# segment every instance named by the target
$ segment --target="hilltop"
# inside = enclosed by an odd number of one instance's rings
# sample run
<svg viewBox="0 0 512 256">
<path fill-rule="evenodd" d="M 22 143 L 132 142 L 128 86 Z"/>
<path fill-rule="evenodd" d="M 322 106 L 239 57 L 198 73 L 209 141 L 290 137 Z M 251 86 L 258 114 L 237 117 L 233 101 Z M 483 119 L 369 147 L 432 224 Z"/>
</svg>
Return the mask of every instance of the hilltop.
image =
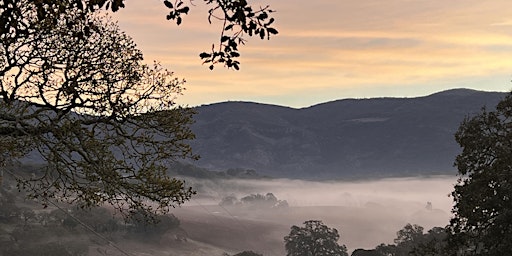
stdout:
<svg viewBox="0 0 512 256">
<path fill-rule="evenodd" d="M 301 109 L 249 102 L 226 102 L 200 106 L 193 127 L 196 138 L 191 144 L 196 153 L 201 154 L 201 159 L 194 164 L 213 170 L 221 170 L 231 168 L 253 169 L 262 174 L 277 177 L 316 179 L 412 176 L 421 175 L 454 174 L 453 160 L 460 150 L 454 139 L 454 134 L 464 118 L 478 113 L 483 107 L 492 108 L 507 94 L 500 92 L 487 92 L 464 89 L 454 89 L 422 97 L 410 98 L 391 98 L 345 99 L 328 102 Z"/>
</svg>

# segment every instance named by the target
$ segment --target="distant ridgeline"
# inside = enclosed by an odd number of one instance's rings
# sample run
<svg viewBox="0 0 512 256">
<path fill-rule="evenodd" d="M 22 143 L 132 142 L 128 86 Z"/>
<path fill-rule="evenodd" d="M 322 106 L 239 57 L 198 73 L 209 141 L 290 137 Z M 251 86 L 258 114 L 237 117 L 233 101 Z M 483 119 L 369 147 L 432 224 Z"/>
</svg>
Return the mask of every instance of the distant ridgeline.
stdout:
<svg viewBox="0 0 512 256">
<path fill-rule="evenodd" d="M 453 162 L 460 149 L 454 139 L 454 134 L 465 117 L 479 113 L 484 106 L 491 110 L 507 93 L 497 92 L 486 92 L 463 89 L 456 89 L 416 98 L 395 98 L 349 99 L 334 101 L 299 109 L 247 102 L 227 102 L 197 107 L 197 113 L 193 129 L 197 138 L 191 142 L 194 152 L 201 155 L 201 159 L 193 164 L 213 170 L 225 170 L 231 168 L 249 169 L 273 177 L 281 177 L 315 179 L 350 178 L 369 178 L 445 174 L 455 174 Z"/>
<path fill-rule="evenodd" d="M 247 102 L 226 102 L 197 107 L 198 114 L 194 116 L 195 122 L 192 127 L 197 139 L 190 142 L 193 151 L 201 156 L 201 160 L 190 163 L 175 163 L 170 165 L 170 174 L 198 178 L 261 178 L 274 177 L 312 179 L 349 179 L 448 174 L 455 174 L 454 160 L 460 149 L 454 138 L 454 134 L 465 117 L 479 113 L 484 106 L 491 110 L 507 93 L 501 92 L 486 92 L 464 89 L 454 89 L 423 97 L 406 98 L 345 99 L 320 104 L 301 109 Z M 45 163 L 37 154 L 30 153 L 21 161 L 24 168 L 32 169 Z"/>
</svg>

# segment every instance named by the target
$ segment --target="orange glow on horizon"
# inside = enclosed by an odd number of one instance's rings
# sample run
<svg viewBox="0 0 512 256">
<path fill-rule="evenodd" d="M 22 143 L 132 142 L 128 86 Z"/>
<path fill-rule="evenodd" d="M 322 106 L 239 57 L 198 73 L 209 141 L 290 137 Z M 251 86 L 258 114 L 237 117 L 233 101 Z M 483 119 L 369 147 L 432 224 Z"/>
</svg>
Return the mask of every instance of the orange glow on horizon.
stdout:
<svg viewBox="0 0 512 256">
<path fill-rule="evenodd" d="M 507 91 L 512 87 L 509 82 L 512 75 L 512 18 L 508 12 L 512 7 L 512 1 L 502 0 L 482 3 L 476 0 L 446 2 L 390 0 L 385 3 L 364 0 L 356 2 L 338 2 L 322 0 L 313 3 L 302 0 L 268 1 L 276 11 L 276 25 L 281 33 L 269 41 L 251 37 L 246 46 L 241 47 L 241 71 L 224 70 L 220 65 L 213 71 L 202 65 L 198 55 L 218 40 L 220 26 L 207 24 L 205 6 L 194 9 L 194 14 L 185 18 L 184 25 L 178 27 L 165 19 L 165 8 L 158 3 L 147 6 L 147 1 L 138 0 L 128 3 L 127 8 L 116 15 L 122 28 L 132 35 L 143 51 L 148 61 L 158 60 L 188 81 L 186 91 L 178 102 L 189 105 L 196 105 L 228 100 L 250 100 L 297 107 L 307 106 L 324 101 L 349 97 L 402 96 L 417 96 L 461 86 L 475 89 Z"/>
</svg>

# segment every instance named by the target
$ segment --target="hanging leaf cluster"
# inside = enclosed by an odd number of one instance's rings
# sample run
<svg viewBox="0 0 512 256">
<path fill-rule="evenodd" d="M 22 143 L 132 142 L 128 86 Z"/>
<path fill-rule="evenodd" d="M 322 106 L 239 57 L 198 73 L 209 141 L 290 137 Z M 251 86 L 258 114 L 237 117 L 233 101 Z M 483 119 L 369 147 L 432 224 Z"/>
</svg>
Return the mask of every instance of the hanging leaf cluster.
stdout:
<svg viewBox="0 0 512 256">
<path fill-rule="evenodd" d="M 212 70 L 215 64 L 220 63 L 224 64 L 228 68 L 233 68 L 238 71 L 240 63 L 237 59 L 240 55 L 238 47 L 246 43 L 245 35 L 252 36 L 258 36 L 262 39 L 270 39 L 270 36 L 278 34 L 278 30 L 270 26 L 274 23 L 275 19 L 269 16 L 274 12 L 269 6 L 261 7 L 255 10 L 245 0 L 235 1 L 220 1 L 206 0 L 207 4 L 217 4 L 210 9 L 208 19 L 211 24 L 213 20 L 218 20 L 223 23 L 222 29 L 220 37 L 220 41 L 216 47 L 213 43 L 211 51 L 201 53 L 199 58 L 203 59 L 203 64 L 209 64 L 209 68 Z"/>
<path fill-rule="evenodd" d="M 236 70 L 240 69 L 240 63 L 238 60 L 240 56 L 239 47 L 247 42 L 244 36 L 255 36 L 261 39 L 270 39 L 271 36 L 278 34 L 278 30 L 272 26 L 275 20 L 271 15 L 274 11 L 268 6 L 255 8 L 248 3 L 247 0 L 203 0 L 205 4 L 209 6 L 208 16 L 208 20 L 211 25 L 215 19 L 222 24 L 220 32 L 219 42 L 212 45 L 212 49 L 198 54 L 204 64 L 208 65 L 209 69 L 213 70 L 216 64 L 221 64 L 228 68 L 232 68 Z M 56 17 L 70 8 L 76 8 L 84 13 L 94 12 L 103 8 L 115 12 L 125 7 L 125 0 L 29 0 L 27 1 L 37 12 L 39 20 L 53 19 L 52 22 L 56 22 Z M 178 26 L 183 23 L 183 16 L 188 14 L 191 9 L 188 5 L 194 6 L 192 0 L 188 4 L 182 0 L 164 0 L 163 3 L 166 8 L 170 10 L 166 17 L 167 20 L 174 20 Z M 0 18 L 0 24 L 7 24 L 2 29 L 8 29 L 10 11 L 8 10 Z M 82 36 L 88 33 L 91 29 L 90 25 L 85 25 Z M 10 3 L 17 0 L 5 0 L 3 5 L 9 9 Z M 83 15 L 81 19 L 87 19 L 88 15 Z"/>
</svg>

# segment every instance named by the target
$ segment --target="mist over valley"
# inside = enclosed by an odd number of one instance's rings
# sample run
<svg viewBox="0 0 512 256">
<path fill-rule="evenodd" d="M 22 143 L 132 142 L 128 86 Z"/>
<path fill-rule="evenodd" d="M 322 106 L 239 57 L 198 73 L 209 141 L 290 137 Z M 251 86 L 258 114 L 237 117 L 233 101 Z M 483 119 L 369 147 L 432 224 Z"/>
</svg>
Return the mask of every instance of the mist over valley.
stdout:
<svg viewBox="0 0 512 256">
<path fill-rule="evenodd" d="M 482 107 L 493 108 L 505 93 L 475 91 L 464 89 L 456 89 L 418 98 L 349 99 L 325 103 L 302 109 L 243 102 L 228 102 L 198 107 L 193 128 L 197 138 L 191 142 L 193 149 L 202 156 L 199 161 L 170 163 L 168 174 L 183 180 L 198 193 L 180 207 L 173 209 L 167 226 L 151 231 L 137 231 L 132 224 L 125 224 L 120 220 L 115 220 L 115 230 L 106 229 L 108 239 L 130 250 L 133 255 L 222 255 L 251 250 L 266 255 L 285 255 L 284 238 L 290 231 L 290 227 L 311 220 L 320 220 L 341 233 L 340 244 L 346 245 L 349 253 L 357 249 L 372 249 L 381 244 L 392 244 L 399 230 L 409 223 L 420 225 L 426 230 L 447 225 L 452 214 L 453 198 L 449 197 L 456 180 L 453 160 L 460 150 L 453 137 L 457 128 L 465 117 L 479 112 Z M 60 231 L 67 215 L 57 214 L 59 209 L 51 206 L 46 210 L 40 209 L 40 203 L 28 202 L 16 194 L 15 184 L 11 181 L 3 188 L 4 198 L 14 198 L 13 212 L 24 212 L 17 209 L 33 209 L 36 217 L 14 217 L 18 221 L 25 218 L 25 225 L 38 226 L 43 215 L 51 212 L 55 227 Z M 80 249 L 90 255 L 124 255 L 108 244 L 78 225 L 67 229 L 70 234 L 87 237 Z M 8 243 L 21 224 L 12 225 L 0 223 L 0 243 Z M 37 166 L 43 164 L 38 157 L 28 157 L 26 166 Z M 72 214 L 84 215 L 72 207 L 62 205 Z M 12 221 L 11 213 L 5 213 L 0 219 Z M 26 167 L 25 171 L 29 176 L 33 168 Z"/>
<path fill-rule="evenodd" d="M 191 1 L 67 0 L 0 0 L 0 256 L 461 256 L 512 255 L 512 93 L 510 89 L 510 37 L 512 1 L 279 1 L 219 0 Z"/>
<path fill-rule="evenodd" d="M 495 92 L 485 92 L 463 89 L 455 89 L 417 98 L 348 99 L 320 104 L 307 108 L 299 109 L 245 102 L 227 102 L 199 107 L 193 127 L 197 137 L 192 143 L 195 150 L 202 156 L 195 170 L 212 170 L 217 178 L 205 179 L 187 177 L 184 178 L 200 191 L 195 199 L 176 211 L 185 226 L 197 231 L 201 225 L 221 220 L 227 227 L 225 233 L 236 232 L 224 241 L 219 234 L 206 238 L 192 231 L 190 235 L 222 247 L 259 251 L 266 255 L 285 255 L 282 240 L 292 225 L 298 225 L 307 220 L 321 220 L 340 231 L 342 243 L 351 251 L 360 248 L 371 249 L 382 243 L 392 244 L 397 232 L 408 223 L 418 224 L 427 230 L 448 225 L 454 200 L 449 196 L 456 182 L 454 160 L 460 149 L 454 139 L 454 134 L 460 124 L 466 117 L 480 112 L 483 107 L 491 109 L 507 94 Z M 283 209 L 269 209 L 222 207 L 218 205 L 224 197 L 231 196 L 239 199 L 248 195 L 271 193 L 281 200 L 286 200 L 290 207 Z M 243 226 L 254 227 L 255 223 L 261 224 L 260 234 L 251 232 Z"/>
<path fill-rule="evenodd" d="M 260 180 L 236 179 L 209 181 L 203 181 L 197 197 L 174 211 L 189 235 L 200 241 L 240 251 L 245 250 L 259 251 L 265 255 L 284 255 L 283 237 L 289 233 L 291 225 L 298 225 L 307 220 L 322 220 L 328 225 L 337 229 L 341 235 L 340 241 L 348 247 L 349 251 L 359 248 L 371 249 L 382 243 L 393 243 L 397 231 L 408 223 L 420 224 L 427 230 L 437 226 L 443 227 L 448 223 L 453 199 L 448 196 L 456 180 L 454 176 L 436 176 L 437 177 L 383 179 L 363 181 L 322 182 L 284 179 Z M 274 209 L 263 207 L 229 206 L 218 206 L 222 199 L 227 196 L 233 196 L 239 199 L 252 194 L 266 194 L 271 192 L 278 200 L 287 200 L 289 207 Z M 201 181 L 190 180 L 191 184 Z M 428 207 L 430 201 L 432 208 Z M 211 225 L 211 229 L 206 228 Z"/>
</svg>

